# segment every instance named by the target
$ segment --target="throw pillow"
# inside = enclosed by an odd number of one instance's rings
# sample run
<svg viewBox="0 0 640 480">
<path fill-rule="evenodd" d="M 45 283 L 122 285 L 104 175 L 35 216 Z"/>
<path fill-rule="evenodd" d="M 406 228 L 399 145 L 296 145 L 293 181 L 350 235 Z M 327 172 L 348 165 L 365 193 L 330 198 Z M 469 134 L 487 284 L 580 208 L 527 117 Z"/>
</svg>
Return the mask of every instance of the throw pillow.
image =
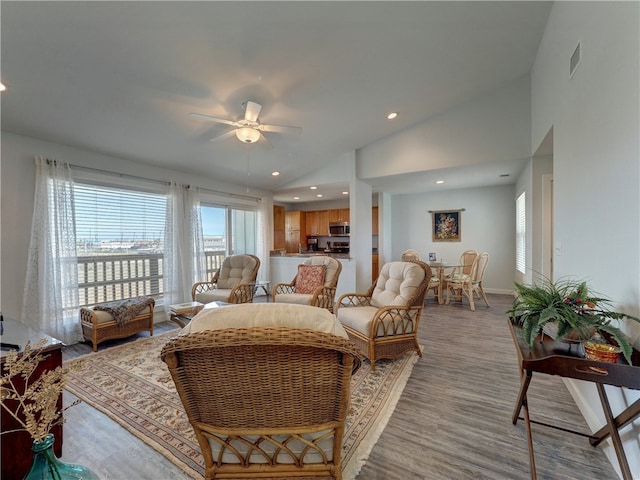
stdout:
<svg viewBox="0 0 640 480">
<path fill-rule="evenodd" d="M 298 266 L 298 272 L 295 287 L 295 293 L 312 294 L 316 289 L 324 284 L 324 280 L 326 269 L 326 265 L 306 265 L 302 264 Z"/>
</svg>

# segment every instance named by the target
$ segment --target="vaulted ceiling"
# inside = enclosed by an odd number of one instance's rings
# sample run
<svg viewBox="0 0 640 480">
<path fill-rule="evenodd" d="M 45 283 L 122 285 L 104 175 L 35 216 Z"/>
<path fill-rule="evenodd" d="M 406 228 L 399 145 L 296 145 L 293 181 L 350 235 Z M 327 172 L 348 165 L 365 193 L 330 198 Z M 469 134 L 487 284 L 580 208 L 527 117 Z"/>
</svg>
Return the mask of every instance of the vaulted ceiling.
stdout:
<svg viewBox="0 0 640 480">
<path fill-rule="evenodd" d="M 294 180 L 341 156 L 409 127 L 526 75 L 531 69 L 551 5 L 547 2 L 241 2 L 98 2 L 59 2 L 1 1 L 1 80 L 7 87 L 0 100 L 3 130 L 145 163 L 277 192 Z M 227 131 L 231 127 L 190 117 L 190 112 L 237 120 L 242 118 L 247 99 L 264 105 L 259 118 L 265 123 L 303 127 L 302 135 L 266 133 L 269 143 L 241 144 L 234 136 L 213 144 L 208 140 Z M 470 186 L 482 172 L 477 170 L 464 186 Z M 394 121 L 385 119 L 390 111 L 400 112 Z"/>
</svg>

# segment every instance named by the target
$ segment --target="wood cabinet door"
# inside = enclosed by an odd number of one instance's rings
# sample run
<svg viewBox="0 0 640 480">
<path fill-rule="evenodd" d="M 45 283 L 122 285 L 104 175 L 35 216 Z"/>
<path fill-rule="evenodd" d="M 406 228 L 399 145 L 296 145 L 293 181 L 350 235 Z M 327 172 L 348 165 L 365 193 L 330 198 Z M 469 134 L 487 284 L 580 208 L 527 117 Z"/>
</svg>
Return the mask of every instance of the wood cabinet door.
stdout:
<svg viewBox="0 0 640 480">
<path fill-rule="evenodd" d="M 285 214 L 285 230 L 289 231 L 294 230 L 299 230 L 299 211 L 286 211 Z"/>
<path fill-rule="evenodd" d="M 329 210 L 329 221 L 332 222 L 348 222 L 349 220 L 349 210 L 348 208 L 346 209 L 335 209 Z"/>
<path fill-rule="evenodd" d="M 281 206 L 274 205 L 273 209 L 274 221 L 273 244 L 273 248 L 277 250 L 280 249 L 285 249 L 285 208 Z"/>
<path fill-rule="evenodd" d="M 285 208 L 281 206 L 275 205 L 273 207 L 274 226 L 274 230 L 285 230 Z"/>
<path fill-rule="evenodd" d="M 306 231 L 306 235 L 309 236 L 319 235 L 318 228 L 318 211 L 305 211 Z"/>
<path fill-rule="evenodd" d="M 373 254 L 372 257 L 372 281 L 376 280 L 379 274 L 379 258 L 378 254 Z"/>
<path fill-rule="evenodd" d="M 322 235 L 324 236 L 329 235 L 329 210 L 322 210 L 317 212 L 317 235 Z"/>
<path fill-rule="evenodd" d="M 378 235 L 378 229 L 379 231 L 378 224 L 378 207 L 373 207 L 372 210 L 372 234 L 374 235 Z"/>
<path fill-rule="evenodd" d="M 301 232 L 298 230 L 290 230 L 285 232 L 285 247 L 287 253 L 298 253 L 299 248 L 306 248 L 306 236 L 303 241 L 301 236 Z"/>
<path fill-rule="evenodd" d="M 283 229 L 281 230 L 274 230 L 273 248 L 276 250 L 286 249 L 285 234 L 285 230 Z"/>
</svg>

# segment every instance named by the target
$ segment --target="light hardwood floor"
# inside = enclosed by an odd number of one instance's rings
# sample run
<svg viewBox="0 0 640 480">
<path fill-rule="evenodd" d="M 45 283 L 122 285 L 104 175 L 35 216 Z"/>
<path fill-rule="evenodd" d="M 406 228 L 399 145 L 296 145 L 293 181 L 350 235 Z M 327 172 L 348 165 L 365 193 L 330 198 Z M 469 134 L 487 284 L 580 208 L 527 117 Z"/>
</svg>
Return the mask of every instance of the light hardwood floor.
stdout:
<svg viewBox="0 0 640 480">
<path fill-rule="evenodd" d="M 527 446 L 523 421 L 513 426 L 511 417 L 519 385 L 517 358 L 507 325 L 506 311 L 513 297 L 502 295 L 489 295 L 490 309 L 480 303 L 472 313 L 466 304 L 439 305 L 429 296 L 421 322 L 419 336 L 425 355 L 417 362 L 395 411 L 359 475 L 357 480 L 490 480 L 530 479 Z M 186 477 L 174 464 L 99 412 L 84 403 L 67 410 L 64 439 L 63 460 L 88 465 L 103 479 L 181 479 Z M 586 438 L 535 425 L 533 429 L 538 476 L 539 480 L 614 480 L 618 476 L 600 448 L 591 447 Z M 535 376 L 528 394 L 533 419 L 566 425 L 585 432 L 589 430 L 560 377 Z M 92 350 L 88 343 L 64 348 L 63 359 L 73 358 Z M 156 326 L 156 334 L 176 328 L 172 322 L 162 322 Z M 100 350 L 131 340 L 102 343 Z M 72 401 L 74 396 L 65 391 L 65 403 Z"/>
</svg>

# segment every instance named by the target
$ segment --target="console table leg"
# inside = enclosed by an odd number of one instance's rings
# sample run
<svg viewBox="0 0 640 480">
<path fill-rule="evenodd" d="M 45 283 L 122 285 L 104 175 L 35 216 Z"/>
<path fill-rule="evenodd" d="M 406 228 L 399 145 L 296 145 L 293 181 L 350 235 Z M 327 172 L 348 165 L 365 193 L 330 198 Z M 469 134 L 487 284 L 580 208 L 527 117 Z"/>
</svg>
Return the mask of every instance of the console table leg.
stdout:
<svg viewBox="0 0 640 480">
<path fill-rule="evenodd" d="M 622 412 L 614 419 L 617 429 L 621 429 L 640 415 L 640 398 Z M 609 429 L 607 424 L 591 436 L 589 441 L 592 446 L 597 446 L 609 436 Z"/>
<path fill-rule="evenodd" d="M 531 475 L 532 480 L 537 480 L 537 475 L 534 454 L 532 433 L 531 430 L 531 423 L 529 413 L 527 396 L 526 396 L 528 388 L 532 379 L 532 372 L 529 371 L 521 372 L 522 381 L 512 418 L 512 422 L 515 426 L 519 417 L 521 410 L 524 409 L 524 415 L 525 427 L 527 438 Z"/>
<path fill-rule="evenodd" d="M 537 475 L 535 463 L 531 425 L 529 414 L 528 403 L 526 396 L 523 402 L 525 424 L 527 437 L 529 456 L 530 461 L 531 477 L 532 480 L 537 480 Z"/>
<path fill-rule="evenodd" d="M 632 477 L 622 442 L 609 404 L 604 385 L 598 382 L 596 385 L 607 423 L 608 428 L 608 432 L 611 437 L 613 444 L 620 466 L 624 480 L 632 480 Z"/>
<path fill-rule="evenodd" d="M 522 381 L 517 400 L 512 417 L 512 422 L 515 426 L 519 417 L 521 409 L 526 401 L 526 393 L 532 378 L 531 372 L 521 372 L 521 379 Z"/>
</svg>

